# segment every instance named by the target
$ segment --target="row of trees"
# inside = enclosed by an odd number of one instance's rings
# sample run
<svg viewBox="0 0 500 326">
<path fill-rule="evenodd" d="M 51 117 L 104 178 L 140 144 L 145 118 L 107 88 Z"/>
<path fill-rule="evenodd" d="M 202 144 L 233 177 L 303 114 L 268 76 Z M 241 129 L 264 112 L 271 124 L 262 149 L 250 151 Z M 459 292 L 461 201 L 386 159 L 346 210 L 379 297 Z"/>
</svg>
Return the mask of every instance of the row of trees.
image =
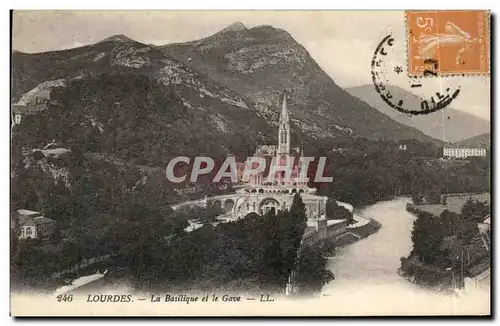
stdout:
<svg viewBox="0 0 500 326">
<path fill-rule="evenodd" d="M 58 231 L 51 245 L 37 240 L 19 240 L 13 236 L 11 262 L 15 282 L 33 285 L 46 283 L 52 274 L 78 263 L 84 259 L 110 253 L 115 254 L 114 263 L 117 267 L 124 268 L 137 288 L 161 287 L 170 288 L 174 286 L 219 289 L 283 291 L 291 271 L 297 268 L 297 264 L 311 263 L 320 270 L 311 271 L 303 267 L 298 281 L 303 292 L 315 291 L 331 279 L 326 269 L 326 261 L 318 251 L 306 249 L 298 262 L 297 254 L 306 225 L 305 207 L 298 194 L 295 198 L 290 211 L 281 212 L 277 215 L 270 213 L 264 216 L 252 214 L 237 222 L 220 224 L 215 227 L 208 223 L 198 230 L 188 233 L 184 231 L 188 219 L 199 219 L 205 222 L 213 222 L 222 210 L 210 201 L 206 208 L 172 211 L 169 204 L 174 194 L 161 176 L 145 176 L 130 167 L 118 168 L 110 163 L 89 161 L 81 157 L 79 161 L 73 157 L 68 166 L 68 180 L 54 179 L 50 173 L 45 173 L 36 162 L 47 164 L 45 160 L 34 161 L 30 168 L 17 170 L 13 180 L 13 208 L 29 208 L 38 210 L 57 221 Z M 58 166 L 48 165 L 54 169 Z"/>
<path fill-rule="evenodd" d="M 118 166 L 102 161 L 88 160 L 74 152 L 63 167 L 59 166 L 57 161 L 49 163 L 47 159 L 37 159 L 14 150 L 22 147 L 13 145 L 13 168 L 11 202 L 13 215 L 17 209 L 29 209 L 38 211 L 57 222 L 57 227 L 50 244 L 19 240 L 13 235 L 12 261 L 13 273 L 17 275 L 21 282 L 42 283 L 52 274 L 80 262 L 82 259 L 118 252 L 133 243 L 140 242 L 146 231 L 164 235 L 182 231 L 187 225 L 186 218 L 173 212 L 169 205 L 176 194 L 161 174 L 145 175 L 132 166 Z M 53 173 L 66 171 L 58 177 L 54 177 Z M 13 144 L 18 144 L 19 139 L 13 138 Z"/>
<path fill-rule="evenodd" d="M 426 199 L 439 202 L 440 194 L 489 191 L 490 185 L 489 158 L 473 158 L 464 164 L 450 164 L 439 159 L 439 147 L 430 143 L 425 144 L 414 141 L 408 142 L 407 151 L 399 150 L 398 143 L 391 141 L 375 141 L 360 138 L 356 139 L 326 143 L 318 141 L 305 148 L 307 155 L 319 157 L 325 156 L 327 162 L 324 175 L 333 177 L 333 183 L 311 184 L 319 189 L 319 193 L 350 203 L 356 206 L 368 205 L 380 200 L 384 200 L 396 196 L 412 196 L 417 199 Z"/>
<path fill-rule="evenodd" d="M 424 270 L 428 269 L 434 272 L 454 271 L 457 272 L 463 267 L 463 262 L 457 253 L 471 249 L 477 249 L 474 239 L 479 233 L 477 226 L 478 223 L 482 223 L 484 219 L 490 212 L 490 206 L 483 202 L 475 201 L 469 199 L 464 205 L 460 214 L 445 210 L 439 216 L 435 216 L 428 212 L 419 210 L 413 206 L 408 206 L 407 209 L 418 218 L 414 222 L 411 235 L 413 244 L 413 248 L 408 258 L 402 258 L 402 264 L 401 269 L 406 276 L 416 276 L 419 270 Z M 423 282 L 429 282 L 429 280 L 422 279 Z M 421 264 L 422 268 L 418 268 Z"/>
<path fill-rule="evenodd" d="M 179 234 L 168 238 L 148 234 L 139 247 L 123 251 L 122 262 L 129 270 L 136 288 L 168 288 L 177 287 L 185 289 L 249 292 L 269 291 L 276 292 L 283 292 L 291 272 L 296 269 L 300 270 L 297 281 L 302 293 L 315 292 L 332 279 L 331 273 L 327 271 L 325 258 L 317 250 L 309 249 L 303 250 L 299 259 L 298 254 L 302 237 L 306 227 L 305 205 L 297 194 L 289 211 L 281 211 L 277 214 L 270 212 L 262 216 L 251 212 L 244 218 L 234 222 L 219 224 L 215 227 L 208 223 L 193 232 Z"/>
</svg>

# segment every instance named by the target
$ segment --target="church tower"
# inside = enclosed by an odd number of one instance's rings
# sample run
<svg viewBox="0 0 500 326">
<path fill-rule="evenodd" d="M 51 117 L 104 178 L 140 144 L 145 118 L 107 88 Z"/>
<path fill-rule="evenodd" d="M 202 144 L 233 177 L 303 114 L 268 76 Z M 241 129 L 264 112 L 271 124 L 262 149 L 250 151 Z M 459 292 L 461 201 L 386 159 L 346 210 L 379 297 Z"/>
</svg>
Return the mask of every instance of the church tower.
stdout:
<svg viewBox="0 0 500 326">
<path fill-rule="evenodd" d="M 285 91 L 283 96 L 282 109 L 279 121 L 279 126 L 278 149 L 278 157 L 280 157 L 284 154 L 289 155 L 290 153 L 290 127 L 289 116 L 287 106 L 287 96 Z"/>
</svg>

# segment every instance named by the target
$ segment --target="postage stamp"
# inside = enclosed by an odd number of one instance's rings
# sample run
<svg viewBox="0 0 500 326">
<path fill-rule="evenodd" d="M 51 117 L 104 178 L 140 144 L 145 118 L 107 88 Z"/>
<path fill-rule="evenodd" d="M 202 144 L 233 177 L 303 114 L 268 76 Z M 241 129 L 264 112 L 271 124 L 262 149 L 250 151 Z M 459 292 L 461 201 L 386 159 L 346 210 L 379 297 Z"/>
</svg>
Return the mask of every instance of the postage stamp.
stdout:
<svg viewBox="0 0 500 326">
<path fill-rule="evenodd" d="M 489 47 L 489 23 L 490 15 L 489 11 L 462 10 L 464 11 L 406 11 L 406 18 L 408 72 L 410 76 L 423 76 L 427 70 L 440 75 L 467 74 L 488 74 L 490 70 Z"/>
</svg>

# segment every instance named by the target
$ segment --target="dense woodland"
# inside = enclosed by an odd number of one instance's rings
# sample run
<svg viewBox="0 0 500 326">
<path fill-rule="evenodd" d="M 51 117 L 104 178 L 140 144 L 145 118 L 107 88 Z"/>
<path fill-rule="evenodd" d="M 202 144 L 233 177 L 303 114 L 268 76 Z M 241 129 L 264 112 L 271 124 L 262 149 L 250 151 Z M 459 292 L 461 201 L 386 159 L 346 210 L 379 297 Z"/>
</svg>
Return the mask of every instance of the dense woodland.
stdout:
<svg viewBox="0 0 500 326">
<path fill-rule="evenodd" d="M 418 206 L 409 205 L 406 209 L 416 216 L 412 232 L 413 248 L 409 256 L 401 259 L 401 271 L 404 276 L 411 277 L 417 282 L 423 284 L 438 285 L 451 280 L 451 272 L 460 277 L 465 270 L 464 276 L 467 276 L 469 268 L 473 268 L 484 261 L 489 262 L 489 252 L 485 249 L 478 230 L 477 223 L 483 223 L 485 218 L 490 212 L 490 206 L 486 203 L 469 199 L 464 205 L 460 213 L 456 213 L 445 210 L 438 216 L 418 209 Z"/>
<path fill-rule="evenodd" d="M 211 118 L 215 114 L 202 108 L 195 109 L 183 104 L 182 97 L 171 88 L 167 87 L 144 76 L 130 75 L 105 75 L 98 77 L 72 81 L 68 87 L 54 89 L 51 94 L 51 98 L 43 115 L 25 117 L 22 128 L 26 144 L 32 147 L 43 146 L 50 140 L 64 140 L 65 145 L 78 148 L 86 152 L 104 152 L 131 163 L 165 167 L 171 158 L 181 155 L 190 157 L 201 156 L 209 156 L 215 159 L 224 159 L 228 151 L 240 157 L 250 155 L 260 141 L 256 139 L 257 130 L 266 130 L 271 127 L 264 121 L 257 118 L 237 122 L 243 125 L 224 134 L 215 126 Z M 244 120 L 252 112 L 237 112 Z"/>
<path fill-rule="evenodd" d="M 139 287 L 172 282 L 174 267 L 184 271 L 182 282 L 196 280 L 207 287 L 240 282 L 244 288 L 257 284 L 283 289 L 284 281 L 293 267 L 291 253 L 297 250 L 296 240 L 303 234 L 299 205 L 286 214 L 291 216 L 248 216 L 240 221 L 213 227 L 208 224 L 196 231 L 188 234 L 183 231 L 189 218 L 198 218 L 206 222 L 212 221 L 218 213 L 215 208 L 188 212 L 172 212 L 171 203 L 187 199 L 165 180 L 164 168 L 169 159 L 179 154 L 191 157 L 205 155 L 222 160 L 229 152 L 241 159 L 252 154 L 257 143 L 275 142 L 275 130 L 260 120 L 248 125 L 240 121 L 241 127 L 226 133 L 220 132 L 207 120 L 211 113 L 187 108 L 178 95 L 144 77 L 124 74 L 119 76 L 107 75 L 72 82 L 68 88 L 54 90 L 44 114 L 24 117 L 21 126 L 15 126 L 12 141 L 11 203 L 13 212 L 20 208 L 36 210 L 57 221 L 58 229 L 50 241 L 12 241 L 12 272 L 20 282 L 32 284 L 45 283 L 48 276 L 85 258 L 108 253 L 119 253 L 116 264 L 125 266 L 132 261 L 137 268 L 130 271 Z M 303 146 L 308 156 L 327 157 L 325 176 L 333 176 L 333 183 L 310 185 L 319 188 L 319 193 L 358 207 L 400 195 L 429 198 L 441 193 L 489 191 L 489 157 L 453 162 L 440 161 L 441 149 L 435 144 L 405 141 L 408 151 L 398 150 L 399 142 L 351 137 L 323 140 L 311 139 L 297 131 L 292 134 L 292 143 Z M 333 277 L 322 268 L 327 265 L 319 252 L 307 249 L 300 257 L 299 264 L 315 264 L 323 267 L 308 275 L 306 267 L 296 277 L 305 289 L 315 289 Z M 71 150 L 71 154 L 57 159 L 46 158 L 37 151 L 52 140 Z M 327 211 L 328 219 L 353 218 L 346 210 L 329 201 Z M 88 154 L 101 154 L 112 159 L 98 160 Z M 285 227 L 282 221 L 295 221 L 298 225 Z M 278 232 L 282 232 L 277 238 L 268 232 Z M 226 263 L 228 270 L 221 273 Z"/>
<path fill-rule="evenodd" d="M 173 287 L 178 286 L 183 289 L 213 289 L 244 292 L 258 292 L 264 290 L 275 292 L 283 292 L 290 273 L 297 268 L 299 247 L 306 225 L 305 208 L 300 198 L 297 194 L 289 211 L 279 212 L 276 216 L 272 213 L 262 216 L 252 213 L 240 220 L 215 226 L 207 224 L 193 232 L 181 234 L 157 241 L 150 239 L 134 250 L 129 250 L 123 257 L 125 266 L 128 266 L 137 286 L 143 288 Z M 313 273 L 306 271 L 300 274 L 298 284 L 303 293 L 310 293 L 319 289 L 334 277 L 326 269 L 326 260 L 314 248 L 302 253 L 300 260 L 313 262 L 319 269 Z M 316 274 L 322 273 L 320 277 Z"/>
<path fill-rule="evenodd" d="M 430 143 L 421 143 L 412 139 L 404 142 L 384 141 L 370 141 L 363 138 L 343 141 L 335 141 L 328 144 L 319 143 L 311 154 L 315 156 L 325 155 L 327 159 L 327 164 L 324 175 L 333 177 L 333 182 L 326 184 L 313 184 L 323 194 L 352 204 L 357 207 L 375 203 L 376 201 L 389 199 L 395 196 L 435 197 L 447 193 L 462 193 L 489 192 L 490 186 L 490 157 L 481 157 L 464 160 L 448 161 L 440 159 L 443 149 Z M 398 149 L 401 143 L 406 143 L 408 150 L 404 151 Z"/>
<path fill-rule="evenodd" d="M 298 257 L 299 247 L 306 225 L 305 209 L 300 196 L 296 195 L 291 210 L 263 216 L 251 214 L 235 222 L 220 224 L 214 227 L 209 223 L 190 233 L 182 231 L 187 224 L 186 219 L 195 216 L 206 221 L 211 221 L 221 212 L 209 205 L 206 209 L 200 208 L 190 212 L 172 212 L 167 205 L 157 205 L 162 195 L 150 192 L 152 186 L 146 183 L 124 197 L 116 207 L 109 207 L 112 203 L 94 202 L 87 197 L 69 196 L 52 201 L 53 212 L 65 234 L 54 235 L 49 244 L 36 240 L 18 240 L 13 236 L 11 264 L 15 281 L 29 286 L 46 285 L 51 275 L 84 259 L 108 253 L 117 254 L 108 265 L 114 270 L 120 270 L 126 277 L 116 281 L 126 281 L 138 289 L 161 288 L 168 289 L 177 288 L 198 290 L 205 289 L 221 289 L 252 292 L 261 290 L 283 292 L 290 273 L 299 266 L 303 266 L 295 281 L 300 294 L 314 293 L 334 278 L 326 268 L 326 261 L 319 249 L 308 248 Z M 109 216 L 97 215 L 96 209 L 109 208 Z M 311 270 L 303 264 L 316 267 Z M 71 211 L 76 215 L 66 215 Z"/>
</svg>

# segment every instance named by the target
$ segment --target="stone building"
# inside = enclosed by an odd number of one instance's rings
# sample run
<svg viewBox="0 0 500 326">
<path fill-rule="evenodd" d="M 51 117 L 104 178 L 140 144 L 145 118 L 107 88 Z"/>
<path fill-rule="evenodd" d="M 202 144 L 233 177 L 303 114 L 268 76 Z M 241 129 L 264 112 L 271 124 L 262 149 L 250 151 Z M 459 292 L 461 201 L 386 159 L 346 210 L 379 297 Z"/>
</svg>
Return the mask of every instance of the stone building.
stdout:
<svg viewBox="0 0 500 326">
<path fill-rule="evenodd" d="M 47 238 L 51 236 L 55 230 L 56 226 L 56 221 L 41 215 L 39 212 L 23 209 L 19 209 L 16 213 L 14 218 L 17 218 L 12 223 L 12 227 L 15 227 L 17 222 L 19 229 L 19 239 L 27 239 L 29 238 L 34 239 L 38 238 L 42 239 Z"/>
</svg>

